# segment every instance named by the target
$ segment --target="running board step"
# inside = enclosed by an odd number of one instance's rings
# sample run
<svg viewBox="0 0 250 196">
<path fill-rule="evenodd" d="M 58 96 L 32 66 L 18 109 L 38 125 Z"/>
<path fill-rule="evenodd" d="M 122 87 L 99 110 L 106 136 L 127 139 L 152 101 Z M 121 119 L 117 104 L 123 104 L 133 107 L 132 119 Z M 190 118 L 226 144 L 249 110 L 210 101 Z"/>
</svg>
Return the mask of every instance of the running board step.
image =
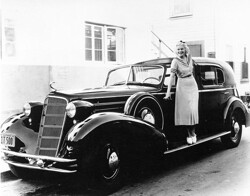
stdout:
<svg viewBox="0 0 250 196">
<path fill-rule="evenodd" d="M 214 135 L 207 137 L 206 137 L 202 139 L 197 138 L 197 142 L 195 144 L 187 145 L 189 144 L 182 145 L 173 149 L 168 150 L 164 152 L 164 155 L 168 154 L 181 150 L 197 145 L 211 140 L 227 135 L 231 133 L 231 131 L 227 131 L 229 132 L 224 132 Z"/>
</svg>

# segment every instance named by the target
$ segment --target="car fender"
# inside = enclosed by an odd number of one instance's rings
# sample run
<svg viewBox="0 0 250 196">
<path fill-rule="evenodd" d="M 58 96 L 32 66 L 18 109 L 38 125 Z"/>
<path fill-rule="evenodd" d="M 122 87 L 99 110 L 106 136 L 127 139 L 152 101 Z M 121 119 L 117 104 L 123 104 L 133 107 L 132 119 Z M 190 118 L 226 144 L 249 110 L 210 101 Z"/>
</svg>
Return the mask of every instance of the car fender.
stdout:
<svg viewBox="0 0 250 196">
<path fill-rule="evenodd" d="M 163 153 L 167 146 L 165 135 L 151 125 L 139 119 L 137 119 L 131 116 L 125 115 L 121 113 L 111 112 L 105 112 L 103 113 L 97 113 L 92 115 L 84 121 L 80 122 L 73 127 L 71 129 L 65 138 L 68 142 L 82 144 L 86 145 L 86 143 L 94 146 L 104 138 L 102 137 L 110 137 L 114 138 L 124 144 L 125 147 L 132 148 L 132 146 L 139 149 L 140 147 L 144 148 L 152 146 L 148 149 L 157 153 Z M 91 138 L 92 143 L 87 140 Z M 99 138 L 101 134 L 101 139 Z"/>
<path fill-rule="evenodd" d="M 22 113 L 14 115 L 13 116 L 9 118 L 2 124 L 1 129 L 1 134 L 12 134 L 22 142 L 26 145 L 23 148 L 24 151 L 29 154 L 34 154 L 35 152 L 35 147 L 37 143 L 38 133 L 34 132 L 35 131 L 29 128 L 24 125 L 23 121 L 28 118 Z M 18 146 L 21 145 L 19 141 L 15 147 L 17 149 L 21 147 L 22 146 Z"/>
<path fill-rule="evenodd" d="M 146 122 L 139 119 L 137 119 L 132 116 L 126 115 L 121 113 L 113 112 L 104 112 L 100 113 L 97 113 L 92 115 L 83 121 L 78 123 L 72 127 L 68 134 L 66 135 L 68 141 L 77 141 L 82 139 L 87 135 L 98 128 L 105 124 L 112 123 L 122 123 L 124 127 L 126 124 L 131 123 L 139 125 L 142 129 L 147 127 L 152 133 L 155 132 L 158 136 L 158 134 L 165 137 L 163 134 L 150 124 Z"/>
<path fill-rule="evenodd" d="M 223 114 L 224 120 L 225 121 L 226 121 L 226 117 L 227 118 L 230 107 L 232 107 L 232 109 L 239 108 L 241 109 L 244 114 L 243 124 L 247 127 L 250 126 L 250 112 L 245 105 L 242 100 L 236 97 L 231 97 L 228 101 L 226 106 L 224 110 L 224 116 Z"/>
</svg>

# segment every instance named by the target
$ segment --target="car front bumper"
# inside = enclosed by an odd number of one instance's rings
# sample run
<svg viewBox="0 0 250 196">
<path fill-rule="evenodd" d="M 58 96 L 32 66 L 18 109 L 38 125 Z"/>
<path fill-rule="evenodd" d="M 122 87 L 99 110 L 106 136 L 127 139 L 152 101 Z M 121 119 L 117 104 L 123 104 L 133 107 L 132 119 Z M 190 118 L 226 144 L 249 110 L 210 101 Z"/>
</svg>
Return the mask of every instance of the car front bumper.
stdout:
<svg viewBox="0 0 250 196">
<path fill-rule="evenodd" d="M 77 160 L 75 159 L 69 159 L 57 157 L 44 156 L 38 155 L 34 155 L 18 152 L 11 151 L 9 150 L 1 149 L 1 151 L 4 155 L 2 158 L 7 164 L 22 168 L 32 169 L 48 171 L 52 172 L 65 173 L 76 173 L 77 171 Z M 18 161 L 18 160 L 22 160 L 23 161 Z"/>
</svg>

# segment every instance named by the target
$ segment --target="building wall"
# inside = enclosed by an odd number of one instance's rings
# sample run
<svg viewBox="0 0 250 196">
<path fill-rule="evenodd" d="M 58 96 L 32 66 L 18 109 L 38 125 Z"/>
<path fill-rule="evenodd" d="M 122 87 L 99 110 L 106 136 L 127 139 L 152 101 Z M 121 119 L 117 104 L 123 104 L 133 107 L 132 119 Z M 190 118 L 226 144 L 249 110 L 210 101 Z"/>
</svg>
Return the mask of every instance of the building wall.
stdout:
<svg viewBox="0 0 250 196">
<path fill-rule="evenodd" d="M 14 113 L 22 111 L 22 107 L 26 102 L 31 101 L 39 101 L 43 102 L 45 94 L 49 93 L 49 82 L 50 78 L 49 67 L 44 65 L 38 66 L 33 66 L 27 65 L 23 66 L 17 65 L 13 65 L 8 67 L 4 66 L 0 66 L 0 76 L 1 80 L 0 85 L 1 92 L 0 105 L 0 121 L 2 115 L 7 116 Z"/>
<path fill-rule="evenodd" d="M 154 23 L 154 30 L 171 48 L 175 48 L 175 44 L 180 40 L 188 42 L 204 42 L 204 49 L 203 53 L 204 57 L 209 57 L 209 53 L 215 52 L 216 58 L 226 61 L 234 61 L 234 70 L 239 91 L 242 96 L 246 91 L 250 91 L 250 68 L 248 68 L 248 74 L 249 78 L 248 81 L 242 81 L 242 68 L 241 64 L 244 60 L 244 47 L 247 47 L 246 57 L 246 61 L 250 62 L 250 38 L 249 40 L 250 29 L 247 25 L 247 21 L 250 16 L 248 9 L 250 5 L 250 2 L 246 0 L 239 1 L 229 0 L 222 0 L 218 1 L 214 0 L 208 1 L 190 0 L 191 10 L 192 15 L 180 17 L 170 17 L 170 11 L 164 22 L 160 23 Z M 175 0 L 168 0 L 168 5 L 171 6 L 171 2 Z M 169 6 L 168 10 L 170 10 Z"/>
<path fill-rule="evenodd" d="M 85 21 L 121 26 L 125 27 L 126 34 L 125 39 L 126 43 L 125 60 L 123 63 L 129 63 L 152 58 L 150 40 L 151 18 L 158 10 L 151 10 L 150 4 L 154 1 L 145 1 L 121 0 L 122 1 L 111 0 L 106 1 L 96 0 L 2 0 L 1 13 L 1 38 L 2 43 L 1 52 L 1 92 L 7 96 L 1 97 L 0 113 L 11 113 L 15 110 L 20 111 L 24 103 L 28 101 L 42 101 L 49 92 L 49 83 L 55 80 L 57 88 L 62 89 L 76 88 L 81 89 L 90 87 L 101 86 L 104 84 L 107 71 L 117 65 L 108 63 L 89 62 L 85 61 L 84 55 L 85 47 Z"/>
<path fill-rule="evenodd" d="M 243 22 L 249 18 L 247 12 L 235 11 L 248 7 L 248 0 L 242 0 L 241 4 L 223 0 L 218 1 L 214 0 L 208 1 L 191 0 L 193 16 L 181 18 L 170 18 L 170 0 L 99 0 L 2 0 L 1 17 L 1 76 L 0 80 L 1 90 L 6 96 L 1 98 L 2 105 L 0 111 L 11 111 L 22 106 L 26 101 L 33 100 L 42 101 L 49 91 L 49 83 L 55 80 L 57 88 L 85 88 L 103 85 L 106 74 L 109 69 L 118 65 L 109 63 L 86 62 L 84 56 L 85 43 L 84 30 L 85 21 L 107 24 L 125 27 L 125 59 L 123 63 L 130 63 L 159 57 L 156 47 L 150 42 L 155 38 L 150 31 L 157 34 L 169 47 L 174 48 L 176 42 L 181 39 L 187 41 L 204 41 L 204 53 L 206 57 L 209 52 L 216 51 L 216 56 L 224 60 L 233 60 L 237 62 L 235 71 L 241 94 L 249 87 L 249 83 L 240 83 L 241 74 L 239 65 L 243 58 L 241 51 L 245 45 L 245 39 L 250 31 L 245 31 Z M 250 56 L 250 46 L 247 55 L 247 62 Z M 227 48 L 233 47 L 229 55 Z M 173 54 L 166 48 L 168 55 Z M 227 6 L 231 2 L 233 6 Z"/>
</svg>

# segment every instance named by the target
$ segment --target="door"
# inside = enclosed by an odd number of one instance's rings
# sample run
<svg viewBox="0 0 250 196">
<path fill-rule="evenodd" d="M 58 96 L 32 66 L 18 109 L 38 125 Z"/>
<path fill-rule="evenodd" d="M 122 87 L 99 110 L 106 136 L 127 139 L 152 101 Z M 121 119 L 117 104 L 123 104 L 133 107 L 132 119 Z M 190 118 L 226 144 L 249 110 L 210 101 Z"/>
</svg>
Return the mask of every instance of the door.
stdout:
<svg viewBox="0 0 250 196">
<path fill-rule="evenodd" d="M 227 94 L 226 90 L 223 86 L 224 82 L 224 76 L 223 71 L 221 68 L 214 65 L 201 65 L 200 68 L 200 82 L 201 84 L 199 101 L 200 127 L 201 129 L 206 130 L 206 133 L 209 134 L 218 132 L 222 130 L 223 114 L 224 103 L 225 103 L 227 98 Z"/>
</svg>

